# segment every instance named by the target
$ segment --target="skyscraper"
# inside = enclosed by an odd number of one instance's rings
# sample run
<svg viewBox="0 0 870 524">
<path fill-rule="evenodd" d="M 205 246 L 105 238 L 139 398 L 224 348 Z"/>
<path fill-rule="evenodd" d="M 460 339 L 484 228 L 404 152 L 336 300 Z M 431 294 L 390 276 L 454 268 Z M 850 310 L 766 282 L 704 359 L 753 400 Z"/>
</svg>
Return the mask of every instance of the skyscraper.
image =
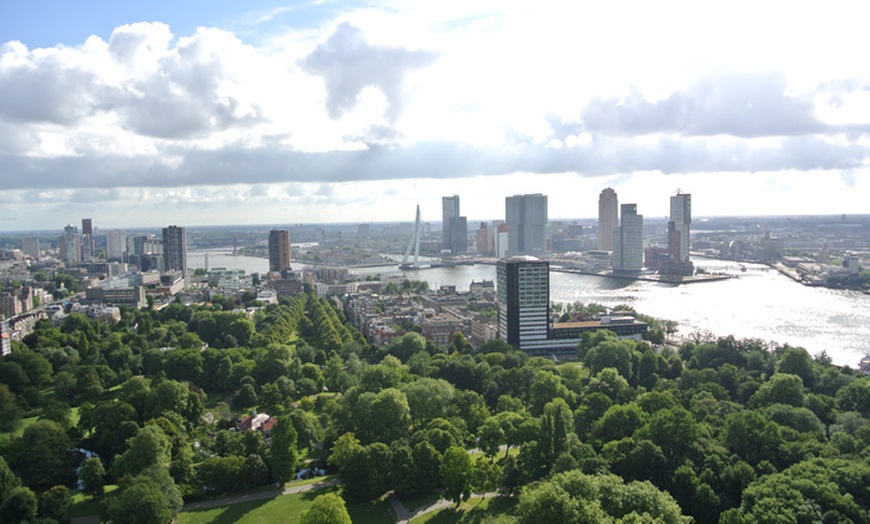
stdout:
<svg viewBox="0 0 870 524">
<path fill-rule="evenodd" d="M 616 192 L 611 188 L 606 188 L 599 194 L 598 219 L 598 250 L 613 251 L 613 229 L 618 226 L 619 221 L 618 212 L 618 198 Z"/>
<path fill-rule="evenodd" d="M 442 197 L 442 249 L 450 251 L 453 254 L 463 253 L 467 251 L 468 242 L 467 223 L 466 217 L 460 216 L 460 201 L 458 195 Z"/>
<path fill-rule="evenodd" d="M 486 222 L 481 222 L 480 227 L 476 232 L 476 244 L 477 254 L 487 256 L 492 256 L 495 251 L 495 240 L 493 228 L 490 228 Z"/>
<path fill-rule="evenodd" d="M 164 267 L 165 271 L 180 270 L 183 277 L 187 277 L 188 272 L 187 267 L 187 253 L 186 232 L 185 228 L 172 225 L 162 230 Z"/>
<path fill-rule="evenodd" d="M 446 196 L 442 197 L 442 249 L 449 249 L 451 245 L 451 238 L 452 230 L 451 226 L 453 218 L 459 216 L 460 212 L 460 204 L 458 195 L 451 196 Z"/>
<path fill-rule="evenodd" d="M 22 251 L 27 255 L 35 259 L 39 259 L 41 253 L 40 248 L 40 242 L 39 238 L 33 237 L 28 238 L 24 238 L 22 242 Z"/>
<path fill-rule="evenodd" d="M 549 265 L 547 261 L 543 261 L 530 256 L 522 256 L 499 260 L 497 266 L 498 320 L 498 330 L 499 338 L 524 351 L 530 351 L 547 346 L 549 321 L 548 317 L 549 305 Z"/>
<path fill-rule="evenodd" d="M 107 258 L 111 260 L 120 260 L 124 259 L 127 244 L 126 240 L 126 236 L 122 230 L 112 230 L 107 232 L 106 238 L 107 240 Z"/>
<path fill-rule="evenodd" d="M 507 197 L 505 201 L 505 209 L 506 223 L 508 227 L 508 243 L 506 256 L 525 255 L 542 256 L 546 254 L 546 229 L 548 218 L 547 196 L 540 194 L 528 194 Z"/>
<path fill-rule="evenodd" d="M 93 227 L 91 218 L 82 218 L 82 237 L 81 241 L 82 249 L 82 259 L 87 261 L 91 259 L 94 255 L 95 248 Z"/>
<path fill-rule="evenodd" d="M 80 239 L 76 226 L 72 225 L 65 226 L 63 235 L 60 240 L 60 254 L 63 261 L 67 264 L 74 264 L 81 261 L 81 250 Z"/>
<path fill-rule="evenodd" d="M 621 211 L 620 225 L 613 229 L 612 240 L 613 247 L 612 260 L 612 266 L 614 273 L 631 275 L 640 273 L 643 266 L 643 215 L 637 214 L 637 204 L 622 204 L 620 207 Z"/>
<path fill-rule="evenodd" d="M 689 263 L 690 232 L 691 218 L 691 195 L 677 192 L 677 195 L 670 197 L 670 220 L 668 226 L 668 237 L 669 255 L 677 262 L 681 264 Z"/>
<path fill-rule="evenodd" d="M 279 272 L 291 269 L 291 251 L 290 234 L 288 230 L 271 230 L 269 236 L 268 244 L 269 252 L 269 270 L 272 272 Z"/>
</svg>

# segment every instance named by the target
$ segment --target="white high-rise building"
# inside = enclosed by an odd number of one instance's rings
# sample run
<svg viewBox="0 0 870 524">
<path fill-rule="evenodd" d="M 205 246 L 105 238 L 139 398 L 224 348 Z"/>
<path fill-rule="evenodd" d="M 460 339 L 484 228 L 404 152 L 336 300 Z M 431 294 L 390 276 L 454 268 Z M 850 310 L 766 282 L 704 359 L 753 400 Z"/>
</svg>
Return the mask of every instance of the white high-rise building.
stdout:
<svg viewBox="0 0 870 524">
<path fill-rule="evenodd" d="M 127 250 L 127 241 L 126 236 L 122 230 L 111 230 L 106 233 L 107 245 L 107 257 L 111 260 L 122 260 Z"/>
<path fill-rule="evenodd" d="M 22 251 L 27 255 L 35 259 L 39 259 L 41 253 L 40 242 L 39 238 L 32 237 L 34 238 L 24 238 L 22 242 Z"/>
<path fill-rule="evenodd" d="M 606 188 L 600 193 L 599 198 L 598 231 L 598 250 L 613 251 L 613 229 L 619 225 L 618 206 L 618 198 L 616 192 L 611 188 Z"/>
<path fill-rule="evenodd" d="M 65 226 L 63 235 L 60 240 L 60 258 L 67 264 L 74 264 L 81 261 L 81 239 L 78 233 L 78 228 L 72 224 Z"/>
<path fill-rule="evenodd" d="M 642 270 L 643 264 L 643 215 L 637 214 L 637 204 L 623 204 L 620 206 L 621 212 L 620 225 L 613 230 L 612 240 L 613 246 L 612 265 L 614 273 L 620 274 L 637 274 Z"/>
<path fill-rule="evenodd" d="M 678 194 L 670 197 L 670 221 L 668 225 L 668 237 L 669 255 L 678 263 L 685 264 L 689 262 L 691 211 L 691 194 L 676 193 Z"/>
</svg>

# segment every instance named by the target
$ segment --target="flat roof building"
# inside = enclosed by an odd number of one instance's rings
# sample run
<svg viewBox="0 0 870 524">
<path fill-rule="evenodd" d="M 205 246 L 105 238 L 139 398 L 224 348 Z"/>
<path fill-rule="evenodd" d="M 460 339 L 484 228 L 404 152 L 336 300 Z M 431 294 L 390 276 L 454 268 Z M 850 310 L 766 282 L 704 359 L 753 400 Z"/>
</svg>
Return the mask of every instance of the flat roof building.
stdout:
<svg viewBox="0 0 870 524">
<path fill-rule="evenodd" d="M 598 225 L 598 250 L 613 251 L 613 230 L 619 225 L 618 208 L 618 198 L 616 192 L 611 188 L 606 188 L 599 194 Z"/>
<path fill-rule="evenodd" d="M 167 271 L 177 270 L 181 272 L 182 277 L 187 277 L 187 249 L 186 228 L 173 225 L 162 229 L 163 245 L 164 270 Z"/>
<path fill-rule="evenodd" d="M 548 201 L 547 196 L 540 194 L 525 194 L 507 197 L 505 201 L 505 219 L 508 229 L 508 242 L 506 256 L 510 257 L 518 255 L 545 256 L 547 252 L 546 233 L 548 218 Z"/>
<path fill-rule="evenodd" d="M 291 247 L 289 230 L 271 230 L 269 236 L 268 244 L 269 256 L 269 270 L 275 272 L 280 272 L 291 269 Z"/>
</svg>

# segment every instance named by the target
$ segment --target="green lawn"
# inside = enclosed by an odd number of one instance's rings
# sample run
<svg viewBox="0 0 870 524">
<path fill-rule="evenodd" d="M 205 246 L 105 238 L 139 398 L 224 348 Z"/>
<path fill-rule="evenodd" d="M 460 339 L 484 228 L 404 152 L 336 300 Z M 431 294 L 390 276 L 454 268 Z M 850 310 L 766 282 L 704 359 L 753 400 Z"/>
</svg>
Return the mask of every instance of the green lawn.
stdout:
<svg viewBox="0 0 870 524">
<path fill-rule="evenodd" d="M 178 524 L 232 523 L 239 522 L 259 523 L 266 524 L 271 523 L 298 522 L 303 512 L 307 510 L 318 495 L 337 489 L 333 486 L 298 494 L 286 495 L 204 510 L 180 513 L 177 520 Z M 395 516 L 388 502 L 384 500 L 370 504 L 348 504 L 347 509 L 354 523 L 370 524 L 395 523 Z"/>
<path fill-rule="evenodd" d="M 97 500 L 85 495 L 81 492 L 75 492 L 73 496 L 72 504 L 68 512 L 68 517 L 73 518 L 100 514 L 100 504 Z M 115 484 L 105 485 L 104 493 L 109 493 L 119 487 Z"/>
<path fill-rule="evenodd" d="M 411 520 L 411 524 L 479 524 L 483 522 L 490 524 L 512 524 L 516 522 L 516 518 L 512 515 L 517 502 L 516 498 L 500 497 L 480 499 L 475 498 L 461 504 L 460 508 L 457 510 L 452 507 L 423 515 Z"/>
<path fill-rule="evenodd" d="M 38 420 L 38 417 L 29 417 L 21 419 L 18 429 L 14 433 L 14 437 L 20 437 L 23 433 L 25 428 Z M 10 441 L 10 433 L 4 432 L 0 432 L 0 447 L 5 447 Z"/>
</svg>

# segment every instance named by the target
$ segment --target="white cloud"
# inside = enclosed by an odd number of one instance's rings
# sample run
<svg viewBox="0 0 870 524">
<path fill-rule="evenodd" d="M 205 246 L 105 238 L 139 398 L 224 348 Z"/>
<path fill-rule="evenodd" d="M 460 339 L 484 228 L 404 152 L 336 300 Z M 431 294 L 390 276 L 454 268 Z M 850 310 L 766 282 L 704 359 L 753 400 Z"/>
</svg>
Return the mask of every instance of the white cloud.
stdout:
<svg viewBox="0 0 870 524">
<path fill-rule="evenodd" d="M 230 210 L 214 219 L 233 222 L 252 210 L 289 206 L 313 216 L 323 202 L 341 203 L 342 220 L 353 212 L 394 214 L 409 200 L 459 192 L 477 208 L 503 213 L 491 190 L 476 198 L 469 194 L 488 186 L 542 191 L 554 186 L 555 215 L 584 210 L 562 196 L 597 190 L 603 180 L 646 187 L 639 194 L 648 199 L 679 186 L 694 193 L 730 179 L 800 199 L 846 191 L 839 200 L 864 210 L 851 196 L 866 183 L 870 141 L 870 73 L 862 65 L 868 37 L 853 6 L 843 2 L 822 10 L 782 3 L 600 2 L 448 2 L 387 2 L 362 9 L 330 7 L 336 15 L 315 26 L 292 27 L 255 45 L 225 28 L 201 28 L 192 34 L 174 35 L 167 23 L 134 23 L 116 28 L 107 42 L 95 37 L 50 48 L 30 49 L 15 41 L 0 45 L 0 183 L 19 196 L 27 194 L 40 206 L 97 198 L 112 210 L 111 202 L 140 202 L 141 213 L 160 218 L 157 206 L 171 204 L 180 211 L 224 205 Z M 260 12 L 261 23 L 293 14 Z M 732 204 L 746 208 L 759 202 L 735 199 Z M 811 191 L 815 179 L 825 182 L 825 190 Z M 554 179 L 574 188 L 563 192 Z"/>
</svg>

